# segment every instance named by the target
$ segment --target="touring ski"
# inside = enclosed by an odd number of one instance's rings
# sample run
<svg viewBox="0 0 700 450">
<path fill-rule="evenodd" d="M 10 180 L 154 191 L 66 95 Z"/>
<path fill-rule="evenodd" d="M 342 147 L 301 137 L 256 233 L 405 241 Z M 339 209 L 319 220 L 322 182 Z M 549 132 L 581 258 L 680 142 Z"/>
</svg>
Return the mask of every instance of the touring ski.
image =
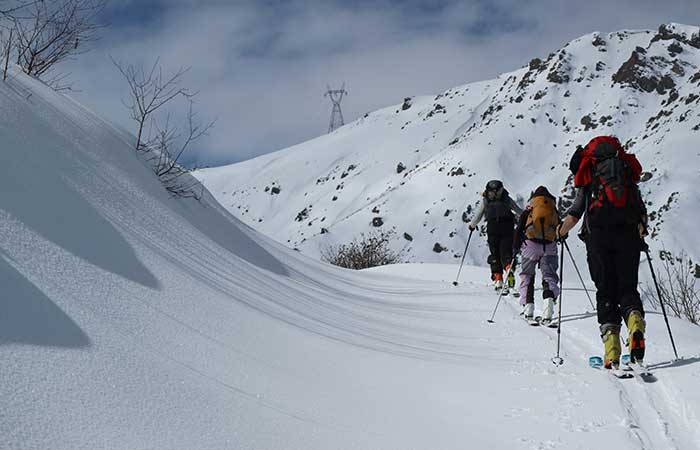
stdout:
<svg viewBox="0 0 700 450">
<path fill-rule="evenodd" d="M 538 318 L 531 318 L 523 317 L 524 319 L 529 325 L 534 326 L 539 326 L 540 324 L 539 320 L 536 319 Z"/>
<path fill-rule="evenodd" d="M 629 362 L 626 366 L 630 372 L 645 382 L 654 382 L 658 380 L 653 374 L 643 362 Z"/>
</svg>

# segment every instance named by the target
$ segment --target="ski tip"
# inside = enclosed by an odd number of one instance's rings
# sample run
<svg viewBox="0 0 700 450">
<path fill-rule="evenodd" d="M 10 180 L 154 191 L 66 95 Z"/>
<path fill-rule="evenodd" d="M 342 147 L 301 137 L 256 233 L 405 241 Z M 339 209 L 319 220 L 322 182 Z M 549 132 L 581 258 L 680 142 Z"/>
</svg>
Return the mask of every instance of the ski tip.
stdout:
<svg viewBox="0 0 700 450">
<path fill-rule="evenodd" d="M 588 360 L 589 366 L 596 369 L 600 369 L 603 367 L 604 363 L 603 358 L 599 356 L 590 356 Z"/>
</svg>

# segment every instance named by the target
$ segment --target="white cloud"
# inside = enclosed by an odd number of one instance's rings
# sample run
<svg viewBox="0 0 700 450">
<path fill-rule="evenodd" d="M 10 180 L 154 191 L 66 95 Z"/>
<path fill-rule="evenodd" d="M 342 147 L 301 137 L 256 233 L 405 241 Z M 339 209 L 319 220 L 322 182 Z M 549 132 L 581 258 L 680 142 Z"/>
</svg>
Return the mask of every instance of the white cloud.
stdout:
<svg viewBox="0 0 700 450">
<path fill-rule="evenodd" d="M 187 77 L 187 85 L 200 91 L 198 108 L 202 116 L 219 118 L 212 135 L 189 155 L 200 164 L 217 164 L 244 159 L 291 145 L 325 132 L 331 105 L 322 95 L 326 84 L 337 85 L 345 81 L 350 94 L 343 104 L 346 120 L 351 120 L 368 111 L 402 101 L 404 96 L 436 93 L 456 85 L 487 78 L 523 65 L 532 57 L 545 55 L 572 39 L 592 31 L 611 31 L 627 28 L 655 28 L 666 21 L 697 22 L 700 14 L 693 0 L 659 2 L 646 0 L 602 1 L 579 2 L 538 0 L 528 2 L 509 0 L 444 1 L 445 7 L 423 10 L 418 2 L 317 2 L 299 1 L 277 2 L 236 2 L 180 0 L 162 3 L 163 10 L 152 22 L 111 27 L 95 52 L 82 57 L 70 68 L 81 91 L 76 98 L 127 127 L 129 117 L 120 100 L 126 92 L 107 55 L 129 62 L 151 62 L 158 55 L 165 67 L 193 66 Z M 132 8 L 144 7 L 144 2 L 133 2 Z"/>
</svg>

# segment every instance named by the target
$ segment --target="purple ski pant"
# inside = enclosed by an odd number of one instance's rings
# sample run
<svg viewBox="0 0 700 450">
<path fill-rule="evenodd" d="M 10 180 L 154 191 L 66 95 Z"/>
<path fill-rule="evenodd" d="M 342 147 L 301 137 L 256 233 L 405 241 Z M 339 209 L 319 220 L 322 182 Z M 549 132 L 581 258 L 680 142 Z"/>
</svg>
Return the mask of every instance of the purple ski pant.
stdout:
<svg viewBox="0 0 700 450">
<path fill-rule="evenodd" d="M 520 302 L 523 306 L 526 303 L 528 286 L 533 282 L 538 261 L 540 263 L 540 267 L 544 281 L 546 281 L 555 299 L 558 298 L 560 292 L 559 285 L 559 279 L 557 274 L 558 266 L 558 251 L 556 243 L 541 244 L 530 240 L 525 240 L 521 248 L 521 271 L 520 276 L 521 280 L 519 288 L 520 296 Z"/>
</svg>

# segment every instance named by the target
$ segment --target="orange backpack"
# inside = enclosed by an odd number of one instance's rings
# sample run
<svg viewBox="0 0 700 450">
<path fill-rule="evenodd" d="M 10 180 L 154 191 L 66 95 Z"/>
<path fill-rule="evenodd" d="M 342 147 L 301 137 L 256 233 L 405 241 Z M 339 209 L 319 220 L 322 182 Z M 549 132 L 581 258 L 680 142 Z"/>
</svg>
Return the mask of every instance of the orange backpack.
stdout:
<svg viewBox="0 0 700 450">
<path fill-rule="evenodd" d="M 527 239 L 540 241 L 553 242 L 556 238 L 556 230 L 559 223 L 559 217 L 555 205 L 555 199 L 548 193 L 533 196 L 530 201 L 532 208 L 530 212 L 526 223 L 525 232 Z"/>
</svg>

